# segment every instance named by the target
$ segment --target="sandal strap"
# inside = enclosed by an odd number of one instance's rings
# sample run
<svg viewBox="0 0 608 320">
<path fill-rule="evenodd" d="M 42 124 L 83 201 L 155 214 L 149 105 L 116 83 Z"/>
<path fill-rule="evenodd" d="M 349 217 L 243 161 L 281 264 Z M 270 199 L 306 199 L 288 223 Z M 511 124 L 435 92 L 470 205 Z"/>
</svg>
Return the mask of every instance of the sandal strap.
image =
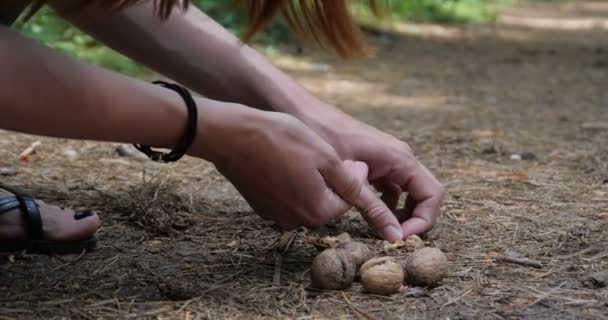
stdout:
<svg viewBox="0 0 608 320">
<path fill-rule="evenodd" d="M 36 240 L 41 240 L 43 236 L 42 219 L 37 204 L 32 197 L 23 191 L 17 188 L 4 185 L 0 183 L 0 188 L 5 190 L 11 192 L 19 203 L 19 207 L 25 221 L 26 233 L 29 239 Z"/>
<path fill-rule="evenodd" d="M 13 196 L 10 196 L 0 199 L 0 214 L 2 214 L 10 211 L 14 209 L 19 207 L 19 202 L 16 197 Z"/>
</svg>

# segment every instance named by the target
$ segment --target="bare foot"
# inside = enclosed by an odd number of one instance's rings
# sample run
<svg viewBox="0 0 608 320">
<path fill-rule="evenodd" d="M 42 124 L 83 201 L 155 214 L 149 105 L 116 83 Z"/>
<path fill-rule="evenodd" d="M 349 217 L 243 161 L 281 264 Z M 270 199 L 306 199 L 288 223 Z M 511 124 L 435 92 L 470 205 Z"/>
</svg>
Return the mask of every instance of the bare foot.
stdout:
<svg viewBox="0 0 608 320">
<path fill-rule="evenodd" d="M 99 219 L 97 214 L 93 210 L 77 212 L 70 210 L 47 204 L 42 201 L 35 201 L 38 203 L 43 227 L 43 239 L 53 241 L 66 241 L 83 240 L 90 237 L 95 233 L 99 226 Z M 6 241 L 23 240 L 27 239 L 25 228 L 25 222 L 19 209 L 18 208 L 0 214 L 0 241 Z M 0 188 L 0 199 L 14 195 Z"/>
</svg>

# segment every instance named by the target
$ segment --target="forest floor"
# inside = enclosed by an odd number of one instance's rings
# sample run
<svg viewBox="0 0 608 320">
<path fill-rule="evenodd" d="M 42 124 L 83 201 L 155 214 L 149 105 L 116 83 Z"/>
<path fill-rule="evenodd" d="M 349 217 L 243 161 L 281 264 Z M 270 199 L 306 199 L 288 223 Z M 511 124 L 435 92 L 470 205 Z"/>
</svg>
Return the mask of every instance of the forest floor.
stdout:
<svg viewBox="0 0 608 320">
<path fill-rule="evenodd" d="M 309 267 L 317 249 L 305 240 L 312 234 L 335 234 L 346 231 L 382 255 L 383 242 L 372 237 L 356 212 L 321 230 L 299 230 L 283 259 L 279 280 L 274 278 L 280 234 L 267 222 L 255 215 L 234 189 L 209 163 L 190 158 L 171 166 L 117 156 L 115 144 L 42 138 L 5 132 L 0 136 L 0 180 L 23 188 L 52 203 L 79 208 L 96 208 L 103 221 L 98 249 L 85 255 L 61 256 L 30 255 L 0 258 L 0 319 L 111 319 L 120 318 L 163 319 L 284 318 L 311 319 L 608 319 L 608 111 L 608 2 L 570 1 L 520 6 L 503 14 L 494 25 L 466 25 L 403 24 L 393 31 L 371 31 L 371 41 L 377 49 L 376 58 L 365 61 L 343 61 L 315 50 L 298 53 L 290 48 L 271 59 L 312 91 L 352 115 L 410 143 L 423 163 L 445 184 L 447 192 L 441 220 L 425 240 L 444 251 L 450 261 L 449 276 L 436 288 L 412 288 L 388 297 L 363 293 L 359 284 L 344 292 L 322 292 L 310 288 Z M 540 269 L 500 262 L 495 257 L 511 250 L 543 263 Z M 18 161 L 18 154 L 37 139 L 43 142 L 29 162 Z M 78 152 L 75 159 L 66 156 L 66 148 Z"/>
</svg>

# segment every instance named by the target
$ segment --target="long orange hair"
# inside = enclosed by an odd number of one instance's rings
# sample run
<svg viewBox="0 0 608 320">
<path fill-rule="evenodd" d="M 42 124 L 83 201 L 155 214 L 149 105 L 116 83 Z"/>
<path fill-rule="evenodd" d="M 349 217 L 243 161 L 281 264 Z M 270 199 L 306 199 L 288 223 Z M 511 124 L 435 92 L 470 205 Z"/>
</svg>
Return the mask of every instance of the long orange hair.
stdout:
<svg viewBox="0 0 608 320">
<path fill-rule="evenodd" d="M 350 14 L 345 0 L 232 0 L 245 9 L 248 17 L 248 27 L 243 37 L 244 40 L 248 40 L 258 32 L 268 25 L 277 14 L 281 14 L 292 28 L 300 35 L 308 36 L 325 48 L 332 49 L 343 57 L 349 57 L 366 56 L 369 52 L 368 47 L 360 30 L 356 25 Z M 74 2 L 74 9 L 90 6 L 114 10 L 120 10 L 143 0 L 82 0 Z M 191 0 L 154 0 L 156 14 L 163 19 L 168 18 L 174 8 L 179 7 L 186 9 L 190 4 Z M 31 12 L 34 12 L 44 4 L 47 0 L 35 0 Z M 370 6 L 375 13 L 378 9 L 376 0 L 368 0 Z"/>
</svg>

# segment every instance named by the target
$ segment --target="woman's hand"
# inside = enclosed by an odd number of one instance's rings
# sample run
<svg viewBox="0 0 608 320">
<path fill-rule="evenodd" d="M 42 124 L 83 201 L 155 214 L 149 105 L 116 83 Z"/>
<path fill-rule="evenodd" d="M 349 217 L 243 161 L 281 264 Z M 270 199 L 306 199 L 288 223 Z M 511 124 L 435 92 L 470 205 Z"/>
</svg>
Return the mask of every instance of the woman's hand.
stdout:
<svg viewBox="0 0 608 320">
<path fill-rule="evenodd" d="M 412 150 L 406 143 L 399 140 L 370 126 L 356 120 L 331 106 L 322 108 L 323 112 L 310 113 L 314 118 L 308 117 L 307 124 L 317 132 L 336 149 L 342 158 L 365 162 L 369 168 L 369 180 L 382 194 L 382 199 L 402 224 L 401 228 L 404 236 L 423 233 L 433 228 L 440 214 L 444 190 L 441 184 L 426 167 L 417 160 Z M 406 192 L 407 197 L 403 208 L 397 209 L 400 195 Z"/>
<path fill-rule="evenodd" d="M 235 104 L 228 104 L 223 108 L 213 113 L 201 113 L 202 122 L 193 154 L 211 160 L 220 172 L 234 185 L 257 213 L 262 217 L 273 220 L 285 231 L 301 226 L 318 227 L 342 215 L 354 205 L 371 221 L 383 237 L 389 240 L 397 240 L 402 238 L 398 221 L 382 201 L 377 198 L 366 184 L 368 170 L 365 164 L 342 160 L 331 146 L 308 127 L 292 116 L 280 113 L 260 111 Z"/>
</svg>

